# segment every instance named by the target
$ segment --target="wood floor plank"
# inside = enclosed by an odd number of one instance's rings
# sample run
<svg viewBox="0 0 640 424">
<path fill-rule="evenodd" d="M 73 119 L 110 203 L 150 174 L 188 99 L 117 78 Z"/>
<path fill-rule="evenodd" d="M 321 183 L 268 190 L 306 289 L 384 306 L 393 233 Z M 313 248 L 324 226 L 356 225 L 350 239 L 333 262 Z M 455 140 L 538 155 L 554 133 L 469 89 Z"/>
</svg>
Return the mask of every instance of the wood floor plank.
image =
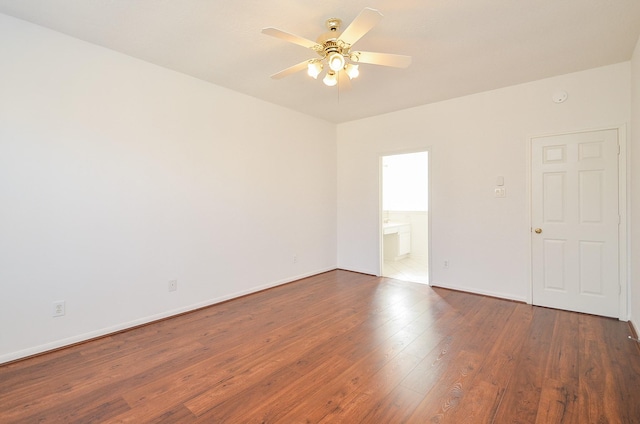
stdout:
<svg viewBox="0 0 640 424">
<path fill-rule="evenodd" d="M 241 422 L 246 423 L 416 423 L 433 422 L 462 424 L 489 423 L 640 423 L 640 348 L 627 338 L 629 325 L 612 319 L 560 311 L 390 279 L 336 270 L 64 349 L 9 364 L 0 365 L 0 422 L 4 424 L 40 422 L 173 423 Z"/>
<path fill-rule="evenodd" d="M 178 423 L 183 424 L 196 423 L 197 421 L 196 417 L 192 414 L 190 410 L 182 405 L 178 405 L 148 420 L 148 422 L 151 422 L 155 424 L 173 424 Z M 121 423 L 122 421 L 118 418 L 107 421 L 107 423 Z"/>
<path fill-rule="evenodd" d="M 570 312 L 560 311 L 556 320 L 551 343 L 548 360 L 544 377 L 536 423 L 540 424 L 555 423 L 579 424 L 579 357 L 578 346 L 575 342 L 579 337 L 579 314 Z"/>
<path fill-rule="evenodd" d="M 421 360 L 419 358 L 403 350 L 403 351 L 386 364 L 377 372 L 368 376 L 362 383 L 361 390 L 355 390 L 346 396 L 341 404 L 336 406 L 319 421 L 323 423 L 346 422 L 362 422 L 371 410 L 378 408 L 392 391 L 399 387 L 399 384 L 417 364 Z M 407 408 L 404 413 L 410 412 Z"/>
<path fill-rule="evenodd" d="M 634 341 L 627 338 L 630 334 L 629 329 L 619 325 L 618 321 L 614 319 L 600 320 L 604 332 L 603 339 L 607 350 L 605 369 L 609 370 L 610 375 L 607 379 L 610 384 L 607 386 L 610 390 L 605 393 L 605 402 L 611 405 L 615 405 L 616 412 L 609 418 L 622 417 L 623 422 L 640 422 L 640 402 L 635 401 L 634 392 L 640 391 L 640 351 Z"/>
<path fill-rule="evenodd" d="M 336 355 L 330 358 L 324 366 L 315 368 L 304 374 L 300 374 L 299 378 L 289 384 L 280 387 L 271 395 L 253 403 L 252 408 L 248 408 L 232 417 L 235 421 L 245 423 L 255 423 L 276 422 L 280 421 L 300 405 L 299 399 L 313 399 L 318 388 L 327 385 L 351 365 L 346 359 Z M 211 414 L 206 415 L 202 418 L 209 418 L 219 413 L 219 407 Z M 248 394 L 255 390 L 255 387 L 247 389 Z M 246 393 L 241 393 L 238 397 L 244 397 Z"/>
<path fill-rule="evenodd" d="M 282 417 L 282 422 L 319 422 L 327 415 L 337 410 L 342 409 L 343 405 L 349 402 L 354 392 L 368 384 L 371 375 L 385 375 L 377 373 L 401 353 L 407 342 L 397 343 L 393 337 L 387 339 L 383 344 L 376 341 L 369 341 L 371 348 L 368 353 L 364 354 L 359 358 L 349 357 L 348 362 L 350 366 L 323 386 L 317 387 L 312 397 L 316 401 L 312 404 L 300 404 L 288 414 Z M 366 341 L 360 340 L 355 343 L 359 345 Z"/>
<path fill-rule="evenodd" d="M 265 377 L 258 380 L 255 384 L 248 386 L 244 386 L 244 389 L 239 391 L 234 395 L 227 395 L 216 398 L 211 398 L 209 393 L 203 398 L 199 398 L 194 402 L 189 402 L 184 405 L 190 410 L 203 422 L 231 422 L 247 411 L 247 406 L 250 406 L 252 410 L 262 414 L 264 410 L 265 399 L 273 399 L 283 388 L 293 384 L 302 377 L 296 370 L 287 368 L 277 368 L 276 370 Z M 210 404 L 207 401 L 212 400 Z"/>
<path fill-rule="evenodd" d="M 410 306 L 406 302 L 402 305 L 412 310 L 411 315 L 400 313 L 395 315 L 406 319 L 410 326 L 406 330 L 396 331 L 403 326 L 398 326 L 396 320 L 390 318 L 383 309 L 377 311 L 379 317 L 385 316 L 382 326 L 379 320 L 369 320 L 359 327 L 354 328 L 350 333 L 345 334 L 342 340 L 338 339 L 332 345 L 332 351 L 340 354 L 356 362 L 367 354 L 369 358 L 378 358 L 372 362 L 368 361 L 372 370 L 377 368 L 376 362 L 384 364 L 392 358 L 417 336 L 415 329 L 410 327 L 414 316 L 420 317 L 426 305 L 414 304 Z M 357 375 L 349 379 L 349 383 L 346 387 L 336 390 L 334 394 L 328 393 L 320 394 L 320 398 L 325 397 L 329 399 L 315 408 L 311 415 L 318 419 L 331 410 L 339 409 L 343 399 L 348 398 L 351 384 L 361 384 L 361 377 Z M 363 330 L 366 337 L 373 329 L 377 337 L 367 340 L 362 338 Z M 288 419 L 294 419 L 302 412 L 294 411 L 284 422 Z M 367 375 L 371 370 L 365 370 L 363 375 Z M 315 421 L 306 415 L 308 421 Z M 385 342 L 384 346 L 380 345 Z"/>
<path fill-rule="evenodd" d="M 580 315 L 580 348 L 583 353 L 579 366 L 579 422 L 609 423 L 614 422 L 640 422 L 640 407 L 637 402 L 631 401 L 640 390 L 640 369 L 637 351 L 631 347 L 626 338 L 628 333 L 621 328 L 620 323 L 612 319 L 608 319 L 586 315 Z"/>
<path fill-rule="evenodd" d="M 434 384 L 418 405 L 410 416 L 409 421 L 414 422 L 438 422 L 436 423 L 448 422 L 448 417 L 460 404 L 466 393 L 470 388 L 470 383 L 478 371 L 483 359 L 482 356 L 474 352 L 462 350 L 458 352 L 452 359 L 456 366 L 452 366 L 446 367 L 439 377 L 437 384 Z"/>
<path fill-rule="evenodd" d="M 156 378 L 171 369 L 173 360 L 183 361 L 191 353 L 201 346 L 196 342 L 192 342 L 183 346 L 174 346 L 158 345 L 156 352 L 150 351 L 144 355 L 126 356 L 110 362 L 103 362 L 96 359 L 95 363 L 89 362 L 81 367 L 76 366 L 68 367 L 66 373 L 57 373 L 56 378 L 47 379 L 45 383 L 34 385 L 29 391 L 27 387 L 2 398 L 3 406 L 9 410 L 2 416 L 8 420 L 24 416 L 27 411 L 33 411 L 34 416 L 48 416 L 62 406 L 66 409 L 73 409 L 78 400 L 87 397 L 95 399 L 96 394 L 105 393 L 110 396 L 111 390 L 122 385 L 122 381 L 131 382 Z"/>
<path fill-rule="evenodd" d="M 386 396 L 371 406 L 370 410 L 366 416 L 361 420 L 357 422 L 364 423 L 387 423 L 400 422 L 406 419 L 407 414 L 414 410 L 418 406 L 422 400 L 422 396 L 419 394 L 402 386 L 398 385 L 395 389 Z"/>
<path fill-rule="evenodd" d="M 511 378 L 494 419 L 494 423 L 535 423 L 537 415 L 549 351 L 551 347 L 552 330 L 559 311 L 545 308 L 535 308 L 529 331 L 516 360 L 515 374 Z"/>
<path fill-rule="evenodd" d="M 253 352 L 243 363 L 242 368 L 232 368 L 229 373 L 229 378 L 224 378 L 224 384 L 211 388 L 204 393 L 190 400 L 186 403 L 189 409 L 198 416 L 211 409 L 212 402 L 223 397 L 233 396 L 244 391 L 256 381 L 258 381 L 283 366 L 290 366 L 301 359 L 297 356 L 284 362 L 278 358 L 287 357 L 286 351 L 290 351 L 293 345 L 283 345 L 274 352 Z M 320 344 L 325 344 L 332 341 L 336 327 L 329 331 L 318 329 L 314 334 L 315 338 L 307 335 L 308 329 L 301 335 L 306 335 L 306 343 L 299 343 L 294 347 L 298 353 L 305 352 L 321 349 Z M 308 340 L 314 340 L 314 343 L 308 343 Z M 342 327 L 343 331 L 349 327 Z"/>
<path fill-rule="evenodd" d="M 448 422 L 464 424 L 485 423 L 492 422 L 508 385 L 510 379 L 514 373 L 516 365 L 516 360 L 527 336 L 533 313 L 533 309 L 530 305 L 514 304 L 513 312 L 499 329 L 495 329 L 497 336 L 485 358 L 480 369 L 469 385 L 469 389 L 465 395 L 464 400 L 456 409 L 448 412 Z"/>
<path fill-rule="evenodd" d="M 164 402 L 168 396 L 175 396 L 175 390 L 167 394 L 165 386 L 179 387 L 187 378 L 190 390 L 203 390 L 202 394 L 190 400 L 191 406 L 201 412 L 195 405 L 198 398 L 210 400 L 202 402 L 204 410 L 209 408 L 207 402 L 220 397 L 217 393 L 224 389 L 228 395 L 233 395 L 232 390 L 243 390 L 234 383 L 246 377 L 249 372 L 255 373 L 259 372 L 267 376 L 278 364 L 276 360 L 290 350 L 290 346 L 295 345 L 297 350 L 302 351 L 306 349 L 315 350 L 338 331 L 335 326 L 330 330 L 324 330 L 324 320 L 317 320 L 311 324 L 294 319 L 285 327 L 279 327 L 271 333 L 261 334 L 252 332 L 250 336 L 258 337 L 259 343 L 244 344 L 233 336 L 235 348 L 229 352 L 224 344 L 215 348 L 216 352 L 204 362 L 189 368 L 186 373 L 167 376 L 164 380 L 153 381 L 153 386 L 144 386 L 130 391 L 124 395 L 132 404 L 149 403 L 152 399 L 156 402 Z M 344 315 L 334 314 L 331 319 L 342 319 L 342 324 L 349 321 L 344 319 L 353 313 L 348 309 L 344 309 Z M 260 364 L 271 364 L 272 368 L 261 366 Z M 246 337 L 246 332 L 238 332 Z M 161 398 L 156 400 L 154 393 Z M 266 327 L 255 325 L 261 328 Z"/>
<path fill-rule="evenodd" d="M 504 308 L 496 308 L 496 299 L 490 299 L 476 296 L 475 300 L 477 304 L 476 308 L 467 309 L 463 321 L 455 321 L 459 324 L 454 331 L 449 330 L 449 334 L 412 372 L 402 384 L 408 388 L 425 395 L 431 391 L 441 377 L 442 373 L 448 369 L 450 363 L 456 360 L 455 355 L 462 350 L 469 352 L 476 352 L 482 356 L 479 346 L 486 347 L 491 346 L 491 342 L 497 335 L 493 328 L 503 322 L 509 315 L 515 304 L 503 303 Z M 482 316 L 482 320 L 477 319 Z"/>
<path fill-rule="evenodd" d="M 604 401 L 605 398 L 607 371 L 603 368 L 604 362 L 599 342 L 587 339 L 583 339 L 581 349 L 585 352 L 585 356 L 580 363 L 580 398 L 579 406 L 580 422 L 608 423 L 607 414 L 608 416 L 607 405 Z"/>
<path fill-rule="evenodd" d="M 156 397 L 174 396 L 166 391 L 166 386 L 179 387 L 184 384 L 188 386 L 190 390 L 198 390 L 203 392 L 199 397 L 207 397 L 206 391 L 212 392 L 211 398 L 220 397 L 212 394 L 224 389 L 230 395 L 237 382 L 252 374 L 256 378 L 268 375 L 281 365 L 277 358 L 284 357 L 293 345 L 298 349 L 303 350 L 307 349 L 312 350 L 322 343 L 331 333 L 318 331 L 311 336 L 304 338 L 302 334 L 298 339 L 288 339 L 285 343 L 284 338 L 279 342 L 269 343 L 269 350 L 261 343 L 247 345 L 239 343 L 235 349 L 215 349 L 207 358 L 184 369 L 179 373 L 172 373 L 161 379 L 155 380 L 144 386 L 131 388 L 124 396 L 133 405 L 150 402 L 152 400 L 162 402 L 166 399 L 156 399 Z M 193 402 L 197 402 L 187 391 L 185 395 Z"/>
</svg>

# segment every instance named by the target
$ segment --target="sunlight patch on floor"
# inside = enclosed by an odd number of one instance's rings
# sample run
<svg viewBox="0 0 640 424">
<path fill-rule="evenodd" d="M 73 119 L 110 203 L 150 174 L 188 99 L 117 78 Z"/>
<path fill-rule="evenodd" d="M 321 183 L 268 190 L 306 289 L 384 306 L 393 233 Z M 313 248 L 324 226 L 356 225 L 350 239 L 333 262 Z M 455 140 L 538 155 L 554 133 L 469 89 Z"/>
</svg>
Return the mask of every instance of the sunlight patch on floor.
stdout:
<svg viewBox="0 0 640 424">
<path fill-rule="evenodd" d="M 384 261 L 383 270 L 383 276 L 400 280 L 428 284 L 428 266 L 427 259 L 423 258 L 415 258 L 409 257 L 397 261 L 387 260 Z"/>
</svg>

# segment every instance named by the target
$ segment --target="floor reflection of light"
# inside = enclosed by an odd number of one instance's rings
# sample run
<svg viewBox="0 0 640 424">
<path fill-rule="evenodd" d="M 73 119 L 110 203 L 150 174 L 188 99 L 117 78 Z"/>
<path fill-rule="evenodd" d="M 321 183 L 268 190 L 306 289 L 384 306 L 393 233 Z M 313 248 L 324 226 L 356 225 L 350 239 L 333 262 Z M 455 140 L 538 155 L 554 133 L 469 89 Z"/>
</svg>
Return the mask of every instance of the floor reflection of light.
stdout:
<svg viewBox="0 0 640 424">
<path fill-rule="evenodd" d="M 405 296 L 399 297 L 390 305 L 390 309 L 395 319 L 403 318 L 409 315 L 408 310 L 410 306 L 409 299 Z"/>
<path fill-rule="evenodd" d="M 400 331 L 417 318 L 416 312 L 412 308 L 416 301 L 408 295 L 406 291 L 395 293 L 388 291 L 394 288 L 385 285 L 381 285 L 377 294 L 378 302 L 380 308 L 377 312 L 374 317 L 377 327 L 374 331 L 376 338 L 380 338 L 387 339 Z"/>
</svg>

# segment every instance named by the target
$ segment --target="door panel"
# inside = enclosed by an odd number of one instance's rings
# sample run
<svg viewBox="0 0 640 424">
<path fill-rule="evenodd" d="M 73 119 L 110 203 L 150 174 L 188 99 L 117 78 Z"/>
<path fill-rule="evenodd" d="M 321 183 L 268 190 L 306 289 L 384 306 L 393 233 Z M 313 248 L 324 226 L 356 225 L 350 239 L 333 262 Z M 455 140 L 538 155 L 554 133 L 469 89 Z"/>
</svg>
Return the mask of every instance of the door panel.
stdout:
<svg viewBox="0 0 640 424">
<path fill-rule="evenodd" d="M 546 290 L 566 292 L 565 278 L 564 273 L 566 244 L 566 240 L 558 240 L 546 239 L 543 246 L 544 250 L 544 285 Z"/>
<path fill-rule="evenodd" d="M 533 304 L 614 317 L 619 316 L 618 223 L 618 137 L 616 129 L 537 138 L 532 139 L 532 230 L 532 255 Z"/>
<path fill-rule="evenodd" d="M 546 223 L 553 222 L 559 223 L 564 222 L 564 216 L 565 182 L 565 173 L 547 173 L 543 175 L 544 184 L 543 191 L 543 205 L 544 211 L 543 218 Z"/>
</svg>

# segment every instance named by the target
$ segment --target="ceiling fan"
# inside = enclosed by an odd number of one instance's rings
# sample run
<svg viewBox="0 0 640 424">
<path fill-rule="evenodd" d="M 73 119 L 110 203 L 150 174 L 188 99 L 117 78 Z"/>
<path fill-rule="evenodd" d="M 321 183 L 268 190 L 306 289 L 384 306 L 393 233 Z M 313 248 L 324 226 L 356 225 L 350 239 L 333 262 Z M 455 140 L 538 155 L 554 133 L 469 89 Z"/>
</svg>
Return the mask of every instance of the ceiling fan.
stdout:
<svg viewBox="0 0 640 424">
<path fill-rule="evenodd" d="M 280 79 L 307 68 L 307 74 L 315 79 L 326 69 L 323 81 L 327 86 L 334 86 L 339 83 L 339 89 L 349 88 L 351 79 L 356 78 L 359 74 L 358 66 L 362 63 L 403 68 L 408 67 L 411 63 L 411 56 L 353 50 L 352 46 L 380 21 L 383 15 L 377 10 L 365 7 L 343 32 L 339 32 L 342 21 L 337 18 L 331 18 L 326 21 L 326 25 L 329 31 L 319 36 L 316 42 L 275 28 L 263 28 L 262 33 L 314 50 L 320 57 L 307 60 L 292 66 L 272 75 L 272 79 Z"/>
</svg>

